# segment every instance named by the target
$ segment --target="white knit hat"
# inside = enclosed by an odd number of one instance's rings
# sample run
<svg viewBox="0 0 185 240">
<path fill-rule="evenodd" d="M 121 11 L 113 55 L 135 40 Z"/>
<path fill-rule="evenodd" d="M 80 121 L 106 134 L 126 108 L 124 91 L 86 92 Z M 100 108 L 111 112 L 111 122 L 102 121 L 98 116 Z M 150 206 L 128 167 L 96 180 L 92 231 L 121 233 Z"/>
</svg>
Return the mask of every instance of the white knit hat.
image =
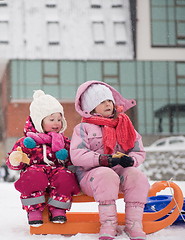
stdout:
<svg viewBox="0 0 185 240">
<path fill-rule="evenodd" d="M 67 123 L 65 119 L 64 114 L 63 108 L 62 106 L 57 99 L 50 95 L 45 94 L 42 90 L 36 90 L 33 95 L 33 100 L 31 104 L 30 105 L 30 116 L 32 120 L 36 130 L 41 133 L 43 133 L 44 132 L 42 126 L 42 120 L 46 117 L 54 113 L 58 113 L 57 112 L 61 113 L 63 126 L 60 132 L 64 132 L 67 127 Z"/>
<path fill-rule="evenodd" d="M 104 85 L 100 84 L 93 84 L 89 86 L 82 95 L 81 98 L 81 106 L 83 111 L 91 112 L 94 109 L 102 102 L 106 100 L 112 100 L 114 104 L 115 102 L 115 101 L 113 97 L 112 92 L 109 88 Z"/>
</svg>

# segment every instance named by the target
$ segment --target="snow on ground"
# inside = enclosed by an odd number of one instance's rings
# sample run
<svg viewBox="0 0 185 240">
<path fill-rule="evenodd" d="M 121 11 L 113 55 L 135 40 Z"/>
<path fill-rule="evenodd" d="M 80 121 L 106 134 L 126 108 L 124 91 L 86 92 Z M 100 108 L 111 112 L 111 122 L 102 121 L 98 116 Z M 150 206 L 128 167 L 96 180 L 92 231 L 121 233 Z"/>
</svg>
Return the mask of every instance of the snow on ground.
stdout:
<svg viewBox="0 0 185 240">
<path fill-rule="evenodd" d="M 18 192 L 14 188 L 13 183 L 0 182 L 0 187 L 1 191 L 0 198 L 0 235 L 1 239 L 6 240 L 38 240 L 36 239 L 43 240 L 98 240 L 98 234 L 82 234 L 80 233 L 76 235 L 68 237 L 60 235 L 30 235 L 29 230 L 29 225 L 27 224 L 27 220 L 26 211 L 22 210 Z M 180 240 L 184 239 L 185 233 L 185 223 L 173 225 L 159 231 L 153 234 L 147 235 L 147 240 Z M 71 211 L 81 211 L 87 210 L 92 212 L 97 211 L 97 204 L 95 203 L 92 205 L 87 204 L 83 204 L 83 210 L 82 209 L 82 204 L 73 204 Z M 183 193 L 185 197 L 185 182 L 181 181 L 174 181 L 182 188 Z M 117 200 L 118 211 L 123 211 L 123 204 L 122 200 Z M 116 240 L 124 240 L 128 239 L 124 233 L 120 236 L 116 237 Z M 163 191 L 162 190 L 161 194 L 171 194 L 171 192 L 167 189 Z"/>
</svg>

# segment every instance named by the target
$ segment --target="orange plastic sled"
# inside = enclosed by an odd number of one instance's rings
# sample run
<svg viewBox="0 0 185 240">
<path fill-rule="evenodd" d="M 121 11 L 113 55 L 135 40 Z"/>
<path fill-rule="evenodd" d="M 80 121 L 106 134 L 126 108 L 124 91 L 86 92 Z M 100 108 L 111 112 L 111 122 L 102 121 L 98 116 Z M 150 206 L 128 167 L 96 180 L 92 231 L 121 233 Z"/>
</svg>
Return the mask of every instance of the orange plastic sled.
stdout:
<svg viewBox="0 0 185 240">
<path fill-rule="evenodd" d="M 155 232 L 160 230 L 170 225 L 177 219 L 179 215 L 179 211 L 182 209 L 184 200 L 182 192 L 178 185 L 173 182 L 164 181 L 160 181 L 153 184 L 150 189 L 148 197 L 155 196 L 159 192 L 169 187 L 173 189 L 174 193 L 174 197 L 168 205 L 163 209 L 157 212 L 147 213 L 145 211 L 143 218 L 143 226 L 144 230 L 147 234 Z M 30 227 L 30 234 L 56 234 L 71 235 L 79 233 L 98 233 L 100 226 L 99 220 L 99 216 L 97 212 L 93 213 L 81 212 L 67 212 L 67 218 L 68 220 L 66 224 L 53 223 L 49 221 L 48 212 L 46 208 L 43 214 L 43 218 L 44 224 L 39 227 Z M 85 195 L 73 196 L 73 202 L 77 203 L 88 202 L 94 202 L 93 198 Z M 125 225 L 125 213 L 118 213 L 118 225 Z M 165 216 L 171 212 L 165 219 L 161 220 L 160 219 Z M 119 198 L 123 198 L 123 194 L 119 194 Z"/>
</svg>

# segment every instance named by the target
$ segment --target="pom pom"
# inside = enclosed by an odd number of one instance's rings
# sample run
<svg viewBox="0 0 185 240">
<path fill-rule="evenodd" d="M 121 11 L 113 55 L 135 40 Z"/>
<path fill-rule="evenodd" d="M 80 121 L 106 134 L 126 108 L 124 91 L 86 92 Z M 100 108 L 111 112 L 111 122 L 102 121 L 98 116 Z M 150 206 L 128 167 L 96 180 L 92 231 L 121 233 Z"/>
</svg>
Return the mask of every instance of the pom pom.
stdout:
<svg viewBox="0 0 185 240">
<path fill-rule="evenodd" d="M 34 139 L 30 137 L 26 137 L 23 141 L 24 146 L 31 149 L 36 147 L 36 143 Z"/>
<path fill-rule="evenodd" d="M 35 92 L 34 90 L 33 98 L 35 101 L 35 99 L 45 95 L 45 93 L 41 90 L 36 90 Z"/>
<path fill-rule="evenodd" d="M 55 153 L 57 159 L 61 160 L 65 160 L 68 156 L 68 151 L 66 149 L 62 149 L 60 150 Z"/>
</svg>

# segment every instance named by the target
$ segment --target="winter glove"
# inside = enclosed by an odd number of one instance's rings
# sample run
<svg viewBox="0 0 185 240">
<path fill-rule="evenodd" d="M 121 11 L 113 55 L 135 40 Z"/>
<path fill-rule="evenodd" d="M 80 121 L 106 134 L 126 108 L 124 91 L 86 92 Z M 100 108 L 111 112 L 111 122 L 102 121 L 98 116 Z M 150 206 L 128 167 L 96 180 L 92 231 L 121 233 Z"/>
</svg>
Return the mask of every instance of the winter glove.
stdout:
<svg viewBox="0 0 185 240">
<path fill-rule="evenodd" d="M 33 138 L 29 137 L 26 137 L 23 141 L 24 146 L 27 148 L 28 148 L 32 149 L 36 147 L 36 142 Z"/>
<path fill-rule="evenodd" d="M 129 155 L 123 154 L 124 155 L 119 158 L 120 159 L 120 163 L 119 163 L 123 168 L 130 167 L 134 165 L 134 159 L 133 158 L 128 156 Z"/>
<path fill-rule="evenodd" d="M 120 159 L 118 158 L 113 158 L 112 155 L 108 154 L 101 154 L 99 157 L 99 162 L 100 166 L 113 167 L 119 164 L 120 163 Z"/>
<path fill-rule="evenodd" d="M 62 149 L 60 150 L 55 153 L 57 159 L 61 160 L 65 160 L 68 156 L 68 151 L 66 149 Z"/>
<path fill-rule="evenodd" d="M 17 147 L 17 151 L 13 151 L 9 156 L 9 159 L 10 163 L 14 166 L 18 166 L 21 162 L 28 164 L 30 163 L 30 159 L 28 158 L 27 154 L 23 153 L 21 147 Z"/>
<path fill-rule="evenodd" d="M 105 154 L 101 154 L 99 158 L 100 167 L 101 166 L 113 167 L 119 164 L 124 168 L 129 167 L 134 165 L 134 160 L 132 158 L 125 154 L 118 152 L 117 153 L 113 155 Z"/>
<path fill-rule="evenodd" d="M 35 140 L 34 139 L 30 137 L 26 137 L 23 141 L 24 146 L 30 149 L 31 149 L 35 148 L 37 144 Z M 57 159 L 61 160 L 65 160 L 68 156 L 68 151 L 66 149 L 62 149 L 58 151 L 55 153 Z"/>
</svg>

